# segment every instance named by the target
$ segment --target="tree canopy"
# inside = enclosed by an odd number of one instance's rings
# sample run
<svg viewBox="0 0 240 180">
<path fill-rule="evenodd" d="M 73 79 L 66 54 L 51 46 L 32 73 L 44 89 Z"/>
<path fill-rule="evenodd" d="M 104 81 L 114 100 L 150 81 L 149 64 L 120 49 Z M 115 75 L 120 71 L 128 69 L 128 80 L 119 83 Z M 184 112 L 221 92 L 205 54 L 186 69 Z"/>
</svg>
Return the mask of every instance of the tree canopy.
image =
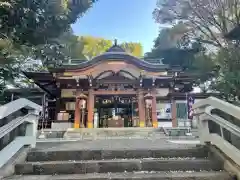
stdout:
<svg viewBox="0 0 240 180">
<path fill-rule="evenodd" d="M 12 0 L 1 2 L 0 7 L 1 12 L 0 17 L 1 25 L 0 30 L 1 34 L 12 39 L 16 43 L 31 45 L 36 45 L 43 44 L 47 43 L 49 39 L 58 37 L 61 33 L 69 29 L 71 24 L 75 22 L 77 18 L 83 15 L 92 5 L 93 1 L 85 0 L 81 1 L 61 0 L 63 1 L 55 0 L 28 0 L 24 1 Z M 72 3 L 74 2 L 80 2 L 78 3 Z"/>
<path fill-rule="evenodd" d="M 151 51 L 152 52 L 147 52 L 145 55 L 146 58 L 156 58 L 161 59 L 164 64 L 176 65 L 180 65 L 186 67 L 192 64 L 191 60 L 197 52 L 198 53 L 201 48 L 201 43 L 200 45 L 198 41 L 190 41 L 189 37 L 184 34 L 187 32 L 187 28 L 184 24 L 181 23 L 174 25 L 171 27 L 162 29 L 159 33 L 157 38 L 154 41 L 154 45 Z"/>
<path fill-rule="evenodd" d="M 141 43 L 127 42 L 125 42 L 120 45 L 126 52 L 127 52 L 133 55 L 134 56 L 139 57 L 143 56 L 143 49 Z"/>
<path fill-rule="evenodd" d="M 197 38 L 201 40 L 201 42 L 213 45 L 213 46 L 220 47 L 225 46 L 226 42 L 226 39 L 224 39 L 224 35 L 229 32 L 232 28 L 240 23 L 240 16 L 239 12 L 240 2 L 239 0 L 191 0 L 187 1 L 183 0 L 158 0 L 157 6 L 153 12 L 153 16 L 157 23 L 165 24 L 166 23 L 174 24 L 178 22 L 183 22 L 188 28 L 188 32 L 193 38 Z"/>
<path fill-rule="evenodd" d="M 83 36 L 79 37 L 79 39 L 82 43 L 83 45 L 83 53 L 88 60 L 90 60 L 94 57 L 101 54 L 111 47 L 112 46 L 112 42 L 111 40 L 107 40 L 103 38 L 98 38 L 90 36 Z"/>
<path fill-rule="evenodd" d="M 79 37 L 80 42 L 82 42 L 83 46 L 83 53 L 85 57 L 89 60 L 96 56 L 101 54 L 108 50 L 113 44 L 111 40 L 89 36 L 83 36 Z M 125 51 L 137 57 L 141 57 L 143 55 L 143 51 L 142 46 L 140 43 L 130 42 L 124 42 L 119 45 L 125 50 Z"/>
<path fill-rule="evenodd" d="M 152 52 L 145 54 L 148 55 L 161 56 L 161 44 L 166 44 L 167 49 L 177 42 L 168 39 L 171 33 L 175 34 L 177 33 L 171 30 L 179 23 L 185 26 L 180 33 L 180 39 L 188 39 L 188 41 L 192 46 L 203 47 L 196 53 L 191 58 L 193 69 L 200 71 L 203 74 L 207 72 L 215 72 L 213 77 L 209 79 L 211 83 L 210 88 L 217 91 L 221 92 L 227 100 L 239 100 L 240 94 L 239 87 L 240 89 L 239 81 L 240 77 L 239 64 L 239 60 L 240 56 L 239 51 L 240 49 L 238 39 L 233 41 L 226 38 L 226 34 L 228 34 L 231 29 L 240 24 L 240 12 L 239 14 L 240 0 L 191 0 L 187 1 L 183 0 L 158 0 L 156 7 L 153 12 L 153 17 L 157 23 L 171 25 L 173 28 L 168 29 L 161 31 L 157 39 L 160 43 L 157 44 L 158 47 L 153 48 Z M 181 49 L 181 45 L 177 47 Z"/>
<path fill-rule="evenodd" d="M 70 28 L 70 25 L 76 21 L 78 17 L 82 16 L 92 5 L 96 1 L 92 0 L 75 1 L 67 0 L 60 1 L 56 0 L 29 0 L 25 1 L 13 0 L 0 1 L 0 20 L 1 24 L 0 29 L 0 92 L 7 86 L 5 85 L 14 83 L 15 77 L 18 77 L 22 67 L 26 60 L 30 59 L 34 59 L 36 50 L 43 47 L 50 46 L 53 40 Z"/>
</svg>

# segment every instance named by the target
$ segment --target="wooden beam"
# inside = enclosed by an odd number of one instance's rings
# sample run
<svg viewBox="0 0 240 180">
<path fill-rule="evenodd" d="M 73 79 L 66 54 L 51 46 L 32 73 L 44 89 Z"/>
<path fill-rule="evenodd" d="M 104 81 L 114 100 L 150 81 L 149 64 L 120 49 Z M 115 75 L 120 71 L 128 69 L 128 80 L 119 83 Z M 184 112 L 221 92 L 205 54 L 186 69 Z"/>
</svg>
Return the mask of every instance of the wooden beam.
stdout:
<svg viewBox="0 0 240 180">
<path fill-rule="evenodd" d="M 93 94 L 96 95 L 135 95 L 138 93 L 134 90 L 119 90 L 115 91 L 109 90 L 97 90 L 99 91 L 94 91 Z"/>
</svg>

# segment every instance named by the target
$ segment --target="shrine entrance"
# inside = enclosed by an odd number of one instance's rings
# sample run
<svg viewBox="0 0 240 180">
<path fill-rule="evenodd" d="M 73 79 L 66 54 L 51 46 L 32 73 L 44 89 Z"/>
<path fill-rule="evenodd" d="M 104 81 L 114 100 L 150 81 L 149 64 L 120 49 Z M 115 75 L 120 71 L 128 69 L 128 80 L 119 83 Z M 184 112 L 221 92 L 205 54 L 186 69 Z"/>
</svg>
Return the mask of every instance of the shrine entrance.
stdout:
<svg viewBox="0 0 240 180">
<path fill-rule="evenodd" d="M 74 125 L 75 128 L 83 127 L 94 128 L 134 127 L 156 127 L 157 125 L 156 114 L 156 96 L 153 96 L 149 93 L 139 90 L 97 90 L 97 91 L 90 89 L 87 96 L 81 93 L 77 99 L 76 97 L 76 106 L 80 108 L 75 108 Z"/>
<path fill-rule="evenodd" d="M 95 97 L 95 104 L 94 121 L 94 125 L 100 128 L 115 127 L 134 127 L 138 125 L 136 121 L 136 117 L 138 117 L 137 111 L 137 107 L 138 105 L 136 100 L 136 96 L 132 95 L 131 96 L 117 95 L 99 95 Z"/>
</svg>

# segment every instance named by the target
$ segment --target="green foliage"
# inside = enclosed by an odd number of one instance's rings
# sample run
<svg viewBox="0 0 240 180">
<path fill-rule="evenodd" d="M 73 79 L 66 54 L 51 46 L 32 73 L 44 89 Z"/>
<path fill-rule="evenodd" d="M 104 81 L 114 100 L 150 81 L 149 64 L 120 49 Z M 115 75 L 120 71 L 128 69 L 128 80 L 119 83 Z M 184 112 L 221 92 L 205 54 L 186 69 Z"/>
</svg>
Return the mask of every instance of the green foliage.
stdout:
<svg viewBox="0 0 240 180">
<path fill-rule="evenodd" d="M 44 45 L 40 45 L 35 48 L 35 54 L 37 59 L 41 59 L 44 65 L 51 67 L 61 66 L 63 63 L 67 63 L 71 60 L 90 60 L 99 55 L 107 51 L 112 45 L 112 41 L 102 38 L 98 38 L 90 36 L 77 36 L 73 34 L 71 30 L 69 30 L 61 35 L 58 39 L 54 39 L 49 43 Z M 142 56 L 142 47 L 140 43 L 129 42 L 131 43 L 123 43 L 120 45 L 128 52 L 138 57 Z"/>
<path fill-rule="evenodd" d="M 216 69 L 218 65 L 216 58 L 216 55 L 212 53 L 213 54 L 207 54 L 203 51 L 198 53 L 197 53 L 192 60 L 192 63 L 191 70 L 196 71 L 200 74 L 206 74 L 210 72 L 217 71 L 217 69 Z"/>
<path fill-rule="evenodd" d="M 23 1 L 19 0 L 6 0 L 0 2 L 0 20 L 1 24 L 0 29 L 0 91 L 6 88 L 7 83 L 16 85 L 16 77 L 19 81 L 21 75 L 20 71 L 29 67 L 24 66 L 29 60 L 33 60 L 35 56 L 40 57 L 36 52 L 41 52 L 42 49 L 47 51 L 46 54 L 43 50 L 42 60 L 46 60 L 47 59 L 46 55 L 50 55 L 49 59 L 54 59 L 55 55 L 49 52 L 49 49 L 55 50 L 55 46 L 59 47 L 59 43 L 53 43 L 52 39 L 56 38 L 64 32 L 69 29 L 70 25 L 76 21 L 78 17 L 83 15 L 92 5 L 96 1 L 92 0 L 75 1 L 67 0 L 27 0 Z M 31 68 L 35 70 L 44 69 L 41 65 L 38 67 Z M 62 54 L 57 52 L 58 57 Z"/>
<path fill-rule="evenodd" d="M 141 43 L 127 42 L 123 43 L 120 45 L 120 46 L 127 52 L 131 54 L 136 57 L 142 57 L 143 55 L 143 49 Z"/>
<path fill-rule="evenodd" d="M 27 0 L 23 1 L 15 0 L 9 0 L 4 4 L 0 5 L 0 19 L 1 23 L 0 32 L 6 36 L 11 37 L 15 43 L 34 45 L 44 44 L 48 42 L 48 39 L 57 37 L 63 32 L 69 29 L 70 25 L 75 22 L 77 18 L 83 14 L 92 4 L 92 1 L 85 0 L 78 4 L 77 3 L 73 4 L 74 1 L 70 1 L 48 0 Z"/>
<path fill-rule="evenodd" d="M 175 26 L 177 21 L 186 27 L 179 33 L 179 37 L 187 39 L 187 46 L 180 43 L 180 47 L 174 39 L 170 38 L 172 33 L 177 34 L 171 30 L 173 29 L 166 29 L 160 33 L 158 37 L 152 52 L 148 53 L 147 56 L 162 57 L 162 47 L 186 48 L 189 44 L 194 49 L 198 49 L 198 53 L 195 53 L 194 56 L 189 56 L 191 61 L 191 65 L 188 70 L 193 72 L 203 74 L 200 78 L 200 83 L 210 82 L 210 88 L 219 92 L 222 93 L 227 100 L 239 100 L 240 92 L 240 54 L 239 44 L 228 40 L 224 37 L 232 28 L 240 24 L 240 15 L 239 10 L 240 4 L 240 0 L 227 0 L 223 1 L 219 0 L 191 0 L 187 1 L 183 0 L 158 0 L 157 6 L 153 12 L 153 16 L 157 23 Z M 178 57 L 184 58 L 185 57 L 178 54 Z M 170 55 L 169 59 L 174 59 L 174 57 Z M 204 76 L 209 73 L 213 76 Z"/>
<path fill-rule="evenodd" d="M 239 72 L 240 66 L 240 51 L 239 47 L 226 47 L 228 48 L 224 48 L 220 49 L 216 57 L 216 60 L 218 60 L 219 67 L 220 67 L 218 75 L 215 80 L 213 86 L 214 89 L 216 89 L 224 94 L 227 99 L 234 100 L 239 100 L 240 94 L 240 70 Z"/>
<path fill-rule="evenodd" d="M 79 40 L 83 45 L 84 46 L 83 51 L 84 56 L 89 60 L 90 60 L 94 57 L 103 53 L 107 50 L 112 46 L 112 42 L 111 40 L 107 40 L 102 38 L 98 38 L 90 36 L 82 36 L 78 38 L 80 39 Z"/>
<path fill-rule="evenodd" d="M 74 35 L 72 31 L 68 29 L 68 31 L 63 33 L 59 38 L 53 40 L 47 44 L 43 45 L 40 45 L 35 48 L 35 51 L 36 59 L 41 59 L 43 64 L 46 66 L 56 67 L 57 66 L 62 65 L 62 63 L 67 63 L 70 59 L 74 59 L 85 60 L 86 58 L 84 54 L 83 53 L 84 49 L 84 45 L 80 38 L 78 36 Z"/>
<path fill-rule="evenodd" d="M 154 41 L 154 46 L 151 52 L 146 53 L 145 56 L 146 60 L 147 58 L 164 59 L 162 60 L 164 64 L 176 65 L 180 65 L 184 67 L 185 68 L 189 68 L 192 64 L 192 58 L 193 60 L 195 54 L 198 53 L 201 48 L 201 44 L 197 41 L 190 41 L 189 37 L 187 35 L 188 31 L 187 27 L 184 24 L 180 23 L 176 25 L 175 25 L 170 28 L 166 28 L 161 30 L 158 35 L 158 36 Z"/>
<path fill-rule="evenodd" d="M 85 60 L 86 58 L 84 54 L 83 53 L 84 48 L 84 44 L 83 44 L 78 36 L 74 35 L 73 34 L 71 31 L 67 31 L 69 32 L 66 32 L 59 38 L 58 39 L 61 45 L 62 44 L 64 47 L 64 54 L 68 57 L 72 59 L 76 59 Z"/>
<path fill-rule="evenodd" d="M 12 41 L 10 39 L 6 38 L 2 39 L 0 39 L 0 93 L 4 90 L 6 85 L 8 84 L 12 84 L 14 82 L 14 78 L 17 77 L 19 71 L 18 70 L 18 66 L 17 66 L 19 63 L 18 59 L 16 59 L 16 55 L 19 54 L 19 50 L 15 50 L 13 47 Z"/>
<path fill-rule="evenodd" d="M 77 47 L 78 53 L 82 53 L 76 56 L 76 59 L 80 59 L 80 57 L 82 57 L 81 59 L 86 59 L 90 60 L 99 55 L 105 52 L 113 45 L 111 40 L 89 36 L 80 36 L 79 38 L 78 36 L 78 41 L 77 45 L 72 46 L 72 50 L 73 49 Z M 127 52 L 137 57 L 141 57 L 142 55 L 142 46 L 140 43 L 128 42 L 123 42 L 123 43 L 119 45 Z"/>
<path fill-rule="evenodd" d="M 239 13 L 240 1 L 238 0 L 188 0 L 190 1 L 182 0 L 158 0 L 157 6 L 153 12 L 153 16 L 157 23 L 161 24 L 166 23 L 174 24 L 179 21 L 183 22 L 187 26 L 190 31 L 189 32 L 192 36 L 209 45 L 212 45 L 216 47 L 222 47 L 227 43 L 223 37 L 233 26 L 240 24 L 240 17 Z"/>
</svg>

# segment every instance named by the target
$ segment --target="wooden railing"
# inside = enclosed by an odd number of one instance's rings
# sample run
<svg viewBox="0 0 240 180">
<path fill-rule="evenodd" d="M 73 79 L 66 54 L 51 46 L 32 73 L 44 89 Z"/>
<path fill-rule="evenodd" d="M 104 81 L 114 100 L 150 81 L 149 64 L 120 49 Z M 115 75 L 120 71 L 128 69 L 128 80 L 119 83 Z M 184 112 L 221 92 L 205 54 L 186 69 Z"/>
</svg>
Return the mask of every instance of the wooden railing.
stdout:
<svg viewBox="0 0 240 180">
<path fill-rule="evenodd" d="M 7 163 L 10 158 L 19 151 L 22 147 L 26 145 L 30 145 L 31 147 L 35 147 L 36 143 L 37 127 L 37 122 L 39 117 L 39 113 L 42 107 L 26 99 L 22 98 L 11 102 L 0 107 L 0 119 L 1 123 L 0 130 L 0 168 Z"/>
<path fill-rule="evenodd" d="M 197 121 L 199 132 L 199 136 L 202 144 L 209 143 L 217 147 L 237 164 L 240 165 L 240 107 L 234 105 L 214 97 L 210 97 L 200 101 L 193 105 L 194 113 L 194 120 Z"/>
</svg>

